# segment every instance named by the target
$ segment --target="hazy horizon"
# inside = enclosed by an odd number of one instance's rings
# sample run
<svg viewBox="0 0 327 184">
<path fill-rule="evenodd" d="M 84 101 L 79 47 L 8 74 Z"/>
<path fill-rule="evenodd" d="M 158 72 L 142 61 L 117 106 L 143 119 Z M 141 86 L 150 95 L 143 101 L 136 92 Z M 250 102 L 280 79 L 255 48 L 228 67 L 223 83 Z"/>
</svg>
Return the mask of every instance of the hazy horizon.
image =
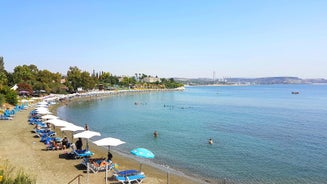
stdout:
<svg viewBox="0 0 327 184">
<path fill-rule="evenodd" d="M 70 66 L 76 66 L 84 71 L 92 72 L 105 71 L 117 75 L 125 75 L 132 76 L 136 73 L 142 73 L 163 78 L 177 77 L 182 78 L 212 78 L 215 71 L 215 78 L 234 77 L 250 78 L 288 76 L 303 78 L 327 78 L 326 70 L 327 66 L 325 48 L 327 41 L 327 13 L 325 9 L 327 2 L 322 0 L 310 1 L 305 0 L 293 1 L 261 1 L 257 0 L 247 1 L 234 0 L 230 1 L 198 1 L 194 0 L 166 1 L 97 1 L 93 2 L 67 1 L 14 1 L 0 1 L 0 17 L 2 17 L 0 33 L 0 56 L 4 57 L 5 69 L 11 73 L 15 66 L 35 64 L 39 69 L 66 74 Z"/>
</svg>

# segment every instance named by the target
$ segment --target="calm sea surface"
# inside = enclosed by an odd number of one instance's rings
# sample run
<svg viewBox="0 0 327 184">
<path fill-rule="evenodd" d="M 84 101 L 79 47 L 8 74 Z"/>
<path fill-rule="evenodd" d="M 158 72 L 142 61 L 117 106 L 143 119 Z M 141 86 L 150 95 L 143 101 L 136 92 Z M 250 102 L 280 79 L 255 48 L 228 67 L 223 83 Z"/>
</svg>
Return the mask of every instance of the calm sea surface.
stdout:
<svg viewBox="0 0 327 184">
<path fill-rule="evenodd" d="M 152 150 L 156 156 L 153 162 L 185 172 L 212 179 L 225 179 L 239 183 L 327 183 L 327 85 L 268 85 L 260 86 L 187 87 L 183 92 L 158 92 L 117 96 L 74 103 L 58 108 L 58 114 L 61 118 L 82 126 L 88 122 L 90 129 L 101 132 L 103 138 L 108 136 L 121 139 L 127 143 L 112 149 L 127 153 L 135 147 L 142 147 Z M 156 129 L 159 133 L 159 138 L 154 138 L 152 134 Z M 214 139 L 214 144 L 209 146 L 208 141 L 210 137 Z M 290 93 L 297 90 L 301 94 L 295 95 Z"/>
</svg>

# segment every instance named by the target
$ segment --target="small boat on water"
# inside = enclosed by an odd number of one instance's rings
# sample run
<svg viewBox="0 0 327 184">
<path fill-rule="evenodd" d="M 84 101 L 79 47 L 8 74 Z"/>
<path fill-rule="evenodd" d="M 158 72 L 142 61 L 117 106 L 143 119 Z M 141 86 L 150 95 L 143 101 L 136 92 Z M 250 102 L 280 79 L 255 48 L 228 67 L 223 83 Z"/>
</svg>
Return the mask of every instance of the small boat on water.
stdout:
<svg viewBox="0 0 327 184">
<path fill-rule="evenodd" d="M 290 94 L 299 94 L 299 92 L 298 91 L 294 91 Z"/>
</svg>

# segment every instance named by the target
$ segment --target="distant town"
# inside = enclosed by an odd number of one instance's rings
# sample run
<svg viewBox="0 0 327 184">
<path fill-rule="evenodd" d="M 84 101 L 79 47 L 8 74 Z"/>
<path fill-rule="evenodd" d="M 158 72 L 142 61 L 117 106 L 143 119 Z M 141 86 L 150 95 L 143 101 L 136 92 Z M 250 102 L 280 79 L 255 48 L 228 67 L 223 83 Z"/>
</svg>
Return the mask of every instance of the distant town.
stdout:
<svg viewBox="0 0 327 184">
<path fill-rule="evenodd" d="M 263 78 L 221 78 L 223 79 L 197 78 L 192 79 L 188 78 L 174 78 L 176 82 L 183 83 L 181 84 L 188 85 L 257 85 L 278 84 L 322 84 L 326 83 L 327 85 L 327 80 L 322 78 L 314 79 L 303 79 L 296 77 L 265 77 Z"/>
</svg>

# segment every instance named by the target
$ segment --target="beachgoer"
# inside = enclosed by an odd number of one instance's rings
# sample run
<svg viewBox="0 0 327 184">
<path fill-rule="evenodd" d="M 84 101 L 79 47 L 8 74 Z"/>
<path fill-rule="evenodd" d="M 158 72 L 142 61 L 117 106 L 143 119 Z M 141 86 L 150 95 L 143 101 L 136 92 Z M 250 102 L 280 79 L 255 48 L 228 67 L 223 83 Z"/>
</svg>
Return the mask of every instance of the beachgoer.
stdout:
<svg viewBox="0 0 327 184">
<path fill-rule="evenodd" d="M 108 161 L 111 161 L 113 156 L 112 155 L 110 151 L 108 151 L 108 155 L 107 158 L 108 156 Z"/>
<path fill-rule="evenodd" d="M 158 136 L 158 132 L 156 131 L 154 131 L 153 136 L 156 137 Z"/>
<path fill-rule="evenodd" d="M 213 144 L 213 140 L 214 139 L 210 138 L 208 143 L 211 144 Z"/>
<path fill-rule="evenodd" d="M 82 144 L 82 140 L 83 139 L 79 138 L 78 139 L 75 143 L 76 149 L 78 150 L 82 150 L 83 142 Z"/>
<path fill-rule="evenodd" d="M 67 137 L 66 136 L 62 139 L 61 143 L 62 141 L 62 148 L 65 149 L 69 147 L 69 142 Z"/>
<path fill-rule="evenodd" d="M 85 130 L 89 130 L 88 125 L 89 124 L 85 124 L 85 128 L 84 126 Z"/>
<path fill-rule="evenodd" d="M 46 129 L 45 127 L 46 131 L 47 132 L 51 131 L 51 127 L 50 123 L 46 123 Z"/>
<path fill-rule="evenodd" d="M 56 141 L 54 140 L 53 139 L 50 143 L 50 144 L 49 148 L 53 150 L 56 150 L 60 148 Z"/>
</svg>

